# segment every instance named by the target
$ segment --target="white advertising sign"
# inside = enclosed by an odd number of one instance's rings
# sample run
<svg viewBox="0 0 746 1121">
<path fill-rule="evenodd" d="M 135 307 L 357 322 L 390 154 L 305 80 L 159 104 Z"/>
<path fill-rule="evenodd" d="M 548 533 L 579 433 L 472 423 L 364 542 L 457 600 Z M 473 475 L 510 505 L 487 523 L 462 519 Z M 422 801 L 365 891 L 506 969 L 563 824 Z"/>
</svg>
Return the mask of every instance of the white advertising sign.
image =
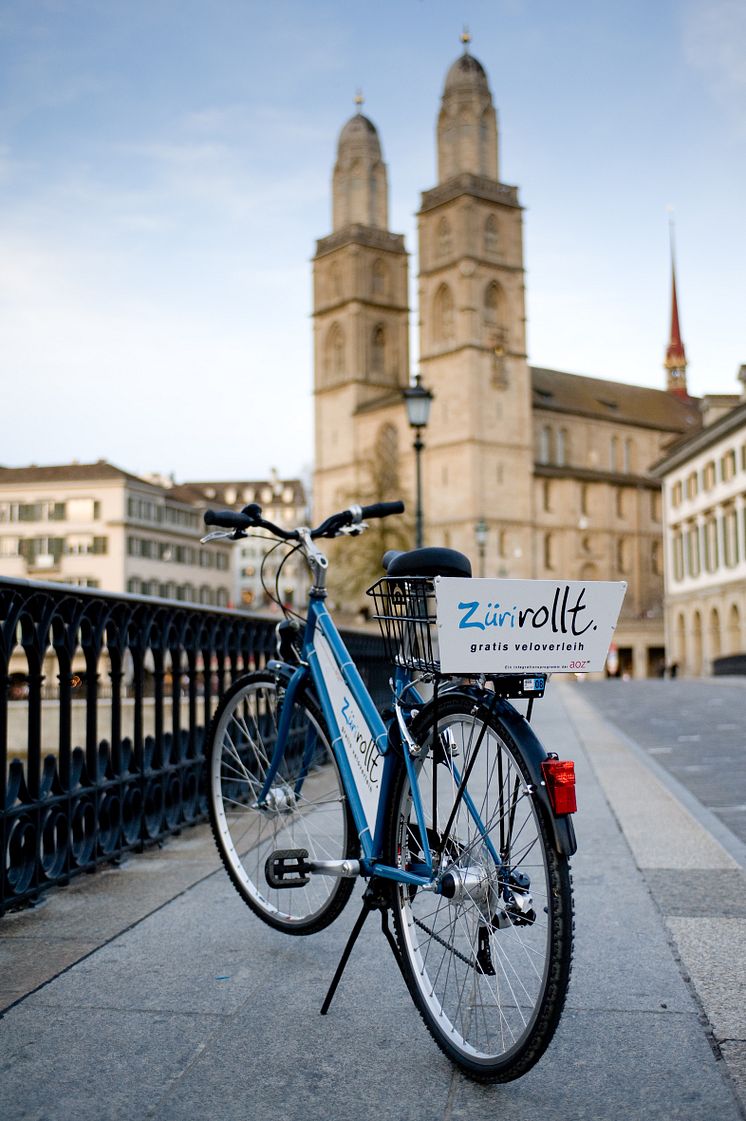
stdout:
<svg viewBox="0 0 746 1121">
<path fill-rule="evenodd" d="M 625 582 L 451 578 L 437 577 L 435 583 L 441 673 L 573 672 L 603 670 L 627 586 Z"/>
</svg>

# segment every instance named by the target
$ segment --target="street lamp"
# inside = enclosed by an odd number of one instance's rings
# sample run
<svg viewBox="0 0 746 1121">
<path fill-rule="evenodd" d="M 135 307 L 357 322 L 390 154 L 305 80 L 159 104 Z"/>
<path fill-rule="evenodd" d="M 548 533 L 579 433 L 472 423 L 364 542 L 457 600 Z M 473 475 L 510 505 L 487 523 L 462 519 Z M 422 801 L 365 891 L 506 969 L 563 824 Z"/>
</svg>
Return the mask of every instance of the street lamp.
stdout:
<svg viewBox="0 0 746 1121">
<path fill-rule="evenodd" d="M 479 557 L 479 573 L 480 577 L 484 577 L 485 573 L 485 555 L 487 542 L 488 538 L 489 528 L 484 518 L 480 518 L 474 528 Z"/>
<path fill-rule="evenodd" d="M 423 523 L 421 469 L 421 455 L 424 445 L 421 437 L 421 433 L 428 423 L 433 394 L 420 383 L 420 374 L 415 376 L 415 384 L 402 391 L 407 409 L 408 422 L 415 432 L 413 445 L 415 453 L 416 477 L 416 501 L 415 546 L 420 549 L 423 545 Z"/>
</svg>

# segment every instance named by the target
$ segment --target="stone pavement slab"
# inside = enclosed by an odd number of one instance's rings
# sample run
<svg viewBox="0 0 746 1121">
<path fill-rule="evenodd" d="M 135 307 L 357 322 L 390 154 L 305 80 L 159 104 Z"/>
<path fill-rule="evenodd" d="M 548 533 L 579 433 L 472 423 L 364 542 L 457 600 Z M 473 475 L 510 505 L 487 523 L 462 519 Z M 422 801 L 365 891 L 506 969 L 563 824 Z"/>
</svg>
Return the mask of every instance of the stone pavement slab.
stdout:
<svg viewBox="0 0 746 1121">
<path fill-rule="evenodd" d="M 438 1051 L 419 1019 L 374 916 L 357 945 L 327 1018 L 317 1011 L 359 906 L 359 891 L 337 924 L 315 936 L 290 938 L 263 925 L 242 903 L 222 871 L 210 875 L 174 876 L 175 895 L 113 933 L 105 912 L 114 900 L 92 905 L 102 937 L 100 947 L 9 1009 L 0 1021 L 0 1116 L 5 1121 L 90 1121 L 151 1118 L 161 1121 L 214 1121 L 339 1119 L 343 1121 L 449 1121 L 505 1115 L 516 1121 L 563 1119 L 686 1121 L 739 1121 L 741 1114 L 724 1069 L 710 1044 L 702 1014 L 678 968 L 663 920 L 612 813 L 573 722 L 567 718 L 567 693 L 554 687 L 538 708 L 540 729 L 554 750 L 576 759 L 580 784 L 579 851 L 574 860 L 577 942 L 570 999 L 555 1039 L 537 1067 L 514 1084 L 484 1088 L 462 1077 Z M 66 931 L 85 930 L 88 893 L 69 897 Z M 182 842 L 179 838 L 162 851 L 171 853 L 157 876 L 164 894 Z M 37 921 L 39 950 L 52 909 L 28 913 L 27 922 Z M 98 891 L 94 876 L 87 883 L 92 897 Z"/>
</svg>

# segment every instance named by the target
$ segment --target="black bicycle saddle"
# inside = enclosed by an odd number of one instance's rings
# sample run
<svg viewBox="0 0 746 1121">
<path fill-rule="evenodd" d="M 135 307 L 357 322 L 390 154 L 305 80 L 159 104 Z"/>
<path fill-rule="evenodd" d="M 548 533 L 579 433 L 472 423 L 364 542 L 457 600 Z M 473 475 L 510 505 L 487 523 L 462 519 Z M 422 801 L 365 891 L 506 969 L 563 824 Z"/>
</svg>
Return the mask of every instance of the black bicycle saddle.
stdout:
<svg viewBox="0 0 746 1121">
<path fill-rule="evenodd" d="M 407 551 L 388 550 L 383 556 L 383 566 L 389 577 L 406 576 L 416 576 L 433 577 L 437 576 L 458 577 L 472 577 L 471 563 L 468 557 L 453 549 L 442 547 L 424 547 Z"/>
</svg>

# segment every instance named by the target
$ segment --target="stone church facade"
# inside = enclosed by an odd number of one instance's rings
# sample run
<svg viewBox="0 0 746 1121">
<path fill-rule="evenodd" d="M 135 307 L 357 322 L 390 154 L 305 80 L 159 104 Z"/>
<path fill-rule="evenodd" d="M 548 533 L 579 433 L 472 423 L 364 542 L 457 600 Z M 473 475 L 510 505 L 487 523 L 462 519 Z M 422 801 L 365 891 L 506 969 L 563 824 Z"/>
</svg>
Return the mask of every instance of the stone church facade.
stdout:
<svg viewBox="0 0 746 1121">
<path fill-rule="evenodd" d="M 472 557 L 475 574 L 512 577 L 627 580 L 629 587 L 616 637 L 621 670 L 639 677 L 658 672 L 664 660 L 662 532 L 659 483 L 647 473 L 672 440 L 700 425 L 697 403 L 687 396 L 683 370 L 661 391 L 529 366 L 527 354 L 522 210 L 517 188 L 499 181 L 497 118 L 484 67 L 466 49 L 447 72 L 437 123 L 438 184 L 423 192 L 418 217 L 419 374 L 434 397 L 422 461 L 425 542 L 459 549 Z M 341 130 L 333 176 L 332 233 L 318 241 L 314 262 L 315 513 L 321 516 L 351 501 L 404 496 L 414 505 L 414 459 L 402 391 L 410 382 L 408 339 L 408 259 L 403 236 L 389 230 L 387 173 L 376 128 L 359 110 Z M 475 526 L 487 524 L 486 544 L 478 566 Z"/>
</svg>

